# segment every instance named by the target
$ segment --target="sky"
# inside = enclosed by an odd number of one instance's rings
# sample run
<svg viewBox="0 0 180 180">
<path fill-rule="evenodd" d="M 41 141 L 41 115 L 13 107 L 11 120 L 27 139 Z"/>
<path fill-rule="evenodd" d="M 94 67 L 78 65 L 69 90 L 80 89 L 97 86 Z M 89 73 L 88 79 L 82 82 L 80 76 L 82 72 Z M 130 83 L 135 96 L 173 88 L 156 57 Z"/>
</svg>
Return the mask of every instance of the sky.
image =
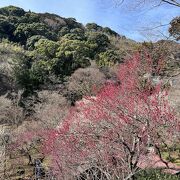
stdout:
<svg viewBox="0 0 180 180">
<path fill-rule="evenodd" d="M 155 8 L 151 8 L 150 3 L 148 6 L 135 8 L 133 5 L 129 6 L 128 2 L 133 2 L 136 0 L 124 0 L 127 2 L 120 6 L 117 2 L 120 0 L 0 0 L 0 7 L 8 6 L 9 5 L 13 5 L 24 8 L 26 10 L 30 10 L 34 12 L 47 12 L 57 14 L 63 17 L 71 17 L 76 18 L 77 21 L 84 24 L 94 22 L 104 27 L 109 27 L 117 32 L 122 35 L 124 35 L 128 38 L 138 41 L 142 41 L 151 39 L 155 40 L 160 37 L 158 37 L 153 34 L 162 34 L 162 33 L 167 35 L 168 31 L 167 32 L 168 26 L 164 26 L 159 29 L 153 29 L 154 33 L 149 33 L 149 28 L 155 27 L 161 24 L 167 24 L 175 17 L 180 15 L 180 8 L 175 7 L 165 4 Z"/>
</svg>

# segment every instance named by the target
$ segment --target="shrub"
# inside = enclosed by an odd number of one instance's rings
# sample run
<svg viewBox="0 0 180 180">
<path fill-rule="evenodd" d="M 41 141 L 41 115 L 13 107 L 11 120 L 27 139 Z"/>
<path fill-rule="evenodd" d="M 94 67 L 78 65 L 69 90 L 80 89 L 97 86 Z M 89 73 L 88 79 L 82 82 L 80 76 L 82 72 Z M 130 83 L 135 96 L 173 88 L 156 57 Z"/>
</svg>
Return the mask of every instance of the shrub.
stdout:
<svg viewBox="0 0 180 180">
<path fill-rule="evenodd" d="M 23 119 L 23 110 L 10 100 L 4 97 L 5 96 L 0 96 L 0 124 L 15 125 L 20 125 L 18 124 L 22 123 Z"/>
<path fill-rule="evenodd" d="M 83 69 L 81 68 L 75 71 L 71 76 L 67 84 L 67 91 L 68 99 L 73 103 L 80 99 L 84 96 L 91 95 L 95 95 L 95 90 L 97 91 L 104 85 L 105 81 L 105 77 L 97 68 L 93 68 L 91 67 L 89 68 L 85 68 Z"/>
<path fill-rule="evenodd" d="M 70 107 L 65 97 L 64 97 L 60 94 L 57 93 L 59 92 L 52 92 L 45 90 L 43 91 L 38 92 L 38 98 L 40 102 L 36 104 L 34 110 L 35 112 L 34 117 L 39 121 L 36 123 L 39 123 L 42 129 L 43 128 L 55 128 L 58 124 L 59 122 L 63 122 L 64 119 L 68 112 L 68 110 Z"/>
</svg>

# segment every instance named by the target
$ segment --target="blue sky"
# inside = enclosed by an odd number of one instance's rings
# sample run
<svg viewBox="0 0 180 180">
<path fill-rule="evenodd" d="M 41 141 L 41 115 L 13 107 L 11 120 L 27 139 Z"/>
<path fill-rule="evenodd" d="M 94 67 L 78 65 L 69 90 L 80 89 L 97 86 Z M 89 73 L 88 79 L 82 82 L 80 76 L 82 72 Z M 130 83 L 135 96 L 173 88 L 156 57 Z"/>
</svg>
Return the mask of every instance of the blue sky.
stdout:
<svg viewBox="0 0 180 180">
<path fill-rule="evenodd" d="M 145 35 L 149 33 L 141 30 L 145 27 L 151 27 L 158 26 L 160 23 L 165 24 L 169 23 L 172 18 L 180 15 L 180 9 L 169 5 L 163 5 L 159 7 L 154 8 L 150 10 L 150 8 L 135 9 L 131 10 L 131 8 L 126 6 L 127 4 L 122 5 L 124 6 L 116 6 L 116 0 L 0 0 L 0 7 L 11 5 L 19 6 L 26 10 L 30 10 L 36 12 L 48 12 L 57 14 L 63 17 L 73 17 L 77 19 L 81 23 L 85 24 L 89 22 L 94 22 L 100 25 L 109 27 L 121 34 L 127 36 L 127 37 L 138 41 L 147 40 Z M 166 34 L 168 27 L 164 27 L 161 31 Z M 125 0 L 131 2 L 135 0 Z"/>
</svg>

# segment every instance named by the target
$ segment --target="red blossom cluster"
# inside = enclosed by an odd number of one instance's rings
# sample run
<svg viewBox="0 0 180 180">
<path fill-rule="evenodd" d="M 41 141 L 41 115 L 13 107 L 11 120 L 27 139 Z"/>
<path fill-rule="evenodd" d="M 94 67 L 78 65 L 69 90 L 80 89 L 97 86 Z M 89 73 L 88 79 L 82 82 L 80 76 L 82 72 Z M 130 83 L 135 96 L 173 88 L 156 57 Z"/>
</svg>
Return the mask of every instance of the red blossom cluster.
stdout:
<svg viewBox="0 0 180 180">
<path fill-rule="evenodd" d="M 109 83 L 105 85 L 96 97 L 86 97 L 75 106 L 69 113 L 66 119 L 56 129 L 47 131 L 43 133 L 44 140 L 44 152 L 52 157 L 54 164 L 54 169 L 60 179 L 69 179 L 80 176 L 88 169 L 95 169 L 95 174 L 90 176 L 101 176 L 105 179 L 125 179 L 132 178 L 139 170 L 138 164 L 143 163 L 143 159 L 148 153 L 149 148 L 152 147 L 160 153 L 162 145 L 170 145 L 178 139 L 180 126 L 179 122 L 170 106 L 168 102 L 168 92 L 162 87 L 162 83 L 154 85 L 152 82 L 152 73 L 155 70 L 151 58 L 147 56 L 142 58 L 141 54 L 137 54 L 132 58 L 119 66 L 118 83 Z"/>
</svg>

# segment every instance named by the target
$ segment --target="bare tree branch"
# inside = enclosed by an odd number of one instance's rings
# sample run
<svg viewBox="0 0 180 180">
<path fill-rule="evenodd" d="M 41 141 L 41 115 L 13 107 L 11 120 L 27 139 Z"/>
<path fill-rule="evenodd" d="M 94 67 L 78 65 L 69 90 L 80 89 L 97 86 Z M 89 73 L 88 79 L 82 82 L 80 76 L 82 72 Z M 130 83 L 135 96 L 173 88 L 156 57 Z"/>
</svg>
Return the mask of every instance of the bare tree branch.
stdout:
<svg viewBox="0 0 180 180">
<path fill-rule="evenodd" d="M 168 26 L 169 24 L 170 23 L 166 24 L 161 24 L 157 26 L 153 27 L 149 28 L 151 27 L 148 28 L 148 27 L 144 29 L 144 31 L 147 30 L 152 30 L 157 29 L 161 27 Z"/>
<path fill-rule="evenodd" d="M 162 2 L 164 2 L 174 6 L 180 7 L 180 2 L 178 2 L 175 0 L 162 0 Z"/>
<path fill-rule="evenodd" d="M 113 1 L 117 7 L 118 6 L 119 6 L 124 3 L 124 0 L 113 0 Z"/>
<path fill-rule="evenodd" d="M 157 0 L 157 3 L 159 4 L 152 6 L 154 7 L 155 6 L 156 7 L 162 5 L 162 3 L 166 3 L 173 6 L 180 7 L 180 2 L 177 2 L 180 0 Z M 142 0 L 138 1 L 136 0 L 137 2 L 136 1 L 137 6 L 141 6 L 143 3 L 143 5 L 149 2 L 151 2 L 151 0 Z M 116 5 L 117 6 L 118 6 L 124 3 L 126 1 L 124 0 L 113 0 Z"/>
</svg>

